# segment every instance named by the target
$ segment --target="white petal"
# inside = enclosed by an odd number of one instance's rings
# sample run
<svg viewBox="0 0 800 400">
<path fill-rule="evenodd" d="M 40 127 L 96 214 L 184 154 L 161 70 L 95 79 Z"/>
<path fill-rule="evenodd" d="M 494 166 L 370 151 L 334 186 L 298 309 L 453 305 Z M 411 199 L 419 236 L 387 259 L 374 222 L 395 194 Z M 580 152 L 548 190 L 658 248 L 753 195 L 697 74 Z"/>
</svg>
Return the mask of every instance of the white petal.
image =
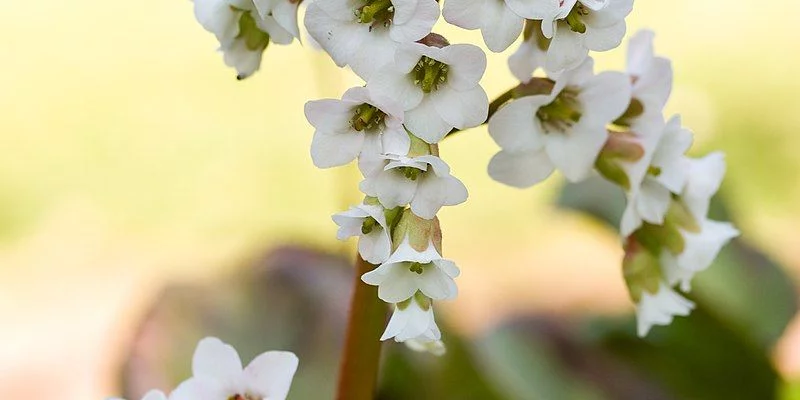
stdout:
<svg viewBox="0 0 800 400">
<path fill-rule="evenodd" d="M 385 208 L 389 209 L 408 204 L 412 200 L 417 189 L 417 182 L 408 179 L 400 173 L 393 170 L 389 170 L 382 173 L 377 176 L 375 182 L 375 189 L 378 197 L 381 203 Z"/>
<path fill-rule="evenodd" d="M 441 56 L 437 59 L 450 67 L 447 76 L 447 85 L 457 90 L 466 90 L 475 88 L 478 84 L 486 69 L 487 61 L 485 53 L 479 47 L 469 44 L 457 44 L 447 46 L 441 49 Z"/>
<path fill-rule="evenodd" d="M 651 179 L 645 179 L 640 189 L 640 193 L 636 205 L 636 210 L 643 220 L 656 225 L 662 225 L 671 203 L 671 195 L 669 190 L 659 183 Z"/>
<path fill-rule="evenodd" d="M 360 49 L 363 38 L 367 36 L 368 27 L 351 21 L 345 22 L 333 19 L 320 8 L 320 4 L 325 4 L 327 1 L 319 1 L 311 4 L 306 11 L 304 23 L 309 33 L 330 56 L 338 66 L 342 67 L 348 64 L 354 53 Z"/>
<path fill-rule="evenodd" d="M 587 26 L 587 28 L 595 27 L 599 28 L 606 27 L 616 24 L 621 21 L 630 14 L 633 8 L 633 0 L 609 0 L 608 5 L 600 11 L 591 13 L 583 19 Z"/>
<path fill-rule="evenodd" d="M 517 51 L 510 56 L 508 60 L 509 68 L 514 76 L 524 84 L 530 81 L 535 71 L 539 68 L 544 68 L 546 61 L 546 51 L 542 51 L 536 44 L 529 40 L 521 43 Z"/>
<path fill-rule="evenodd" d="M 489 175 L 495 180 L 502 183 L 519 188 L 526 188 L 534 185 L 544 180 L 551 175 L 554 169 L 554 165 L 543 150 L 534 150 L 518 153 L 514 153 L 506 151 L 501 151 L 492 158 L 489 164 L 488 171 Z"/>
<path fill-rule="evenodd" d="M 580 123 L 586 122 L 603 126 L 615 120 L 623 114 L 630 104 L 631 96 L 631 87 L 629 78 L 624 73 L 614 72 L 603 72 L 590 79 L 581 90 L 578 96 L 580 102 L 583 106 L 583 113 Z"/>
<path fill-rule="evenodd" d="M 416 107 L 422 102 L 424 93 L 420 88 L 413 83 L 413 79 L 405 73 L 401 72 L 391 66 L 382 69 L 374 73 L 367 86 L 374 98 L 383 101 L 398 101 L 404 110 L 410 110 Z M 407 115 L 404 119 L 408 119 Z"/>
<path fill-rule="evenodd" d="M 243 79 L 250 76 L 260 69 L 263 51 L 259 50 L 253 51 L 248 48 L 243 40 L 235 40 L 228 47 L 222 47 L 224 63 L 228 66 L 237 69 L 238 78 Z"/>
<path fill-rule="evenodd" d="M 587 178 L 592 170 L 595 162 L 608 137 L 605 125 L 599 126 L 589 126 L 583 124 L 583 118 L 581 122 L 576 125 L 566 134 L 553 133 L 546 136 L 545 151 L 552 162 L 570 182 L 578 182 Z"/>
<path fill-rule="evenodd" d="M 279 24 L 280 23 L 271 16 L 267 16 L 260 19 L 256 19 L 256 23 L 259 29 L 269 34 L 269 40 L 274 43 L 282 45 L 286 45 L 291 43 L 295 36 L 289 31 Z"/>
<path fill-rule="evenodd" d="M 482 29 L 483 38 L 490 51 L 497 52 L 501 52 L 508 48 L 522 33 L 524 23 L 524 19 L 515 14 L 502 0 L 490 0 L 484 9 L 485 15 L 484 19 L 485 23 Z"/>
<path fill-rule="evenodd" d="M 445 182 L 446 178 L 440 178 L 431 174 L 421 178 L 415 195 L 410 204 L 411 209 L 414 214 L 425 219 L 433 219 L 444 204 L 447 197 L 447 187 Z"/>
<path fill-rule="evenodd" d="M 392 0 L 392 6 L 394 7 L 394 11 L 392 19 L 392 24 L 404 24 L 408 22 L 413 18 L 419 2 L 418 0 Z"/>
<path fill-rule="evenodd" d="M 342 133 L 351 131 L 350 121 L 354 114 L 354 107 L 357 105 L 351 102 L 332 99 L 325 99 L 306 102 L 304 110 L 305 115 L 311 125 L 318 129 L 324 129 L 324 131 Z"/>
<path fill-rule="evenodd" d="M 392 243 L 388 233 L 385 229 L 377 229 L 377 228 L 368 234 L 361 237 L 358 245 L 359 249 L 359 253 L 364 259 L 366 261 L 372 264 L 379 264 L 385 262 L 388 258 L 390 256 Z"/>
<path fill-rule="evenodd" d="M 654 53 L 653 42 L 655 35 L 653 31 L 644 29 L 639 31 L 635 34 L 629 40 L 627 55 L 627 70 L 630 75 L 637 77 L 644 75 L 650 68 L 655 57 Z"/>
<path fill-rule="evenodd" d="M 559 1 L 555 0 L 506 0 L 509 7 L 518 15 L 525 18 L 540 20 L 548 18 L 552 18 L 560 12 L 559 5 Z M 573 4 L 576 1 L 572 1 Z"/>
<path fill-rule="evenodd" d="M 468 197 L 468 192 L 466 186 L 458 179 L 451 176 L 446 178 L 445 179 L 446 193 L 447 195 L 444 202 L 444 206 L 452 206 L 464 203 Z"/>
<path fill-rule="evenodd" d="M 574 32 L 565 24 L 558 24 L 557 29 L 553 36 L 553 39 L 547 52 L 546 70 L 554 72 L 559 72 L 577 67 L 585 60 L 588 54 L 588 49 L 584 44 L 584 35 L 579 33 Z"/>
<path fill-rule="evenodd" d="M 393 40 L 399 42 L 411 42 L 421 39 L 430 33 L 439 16 L 440 11 L 438 4 L 435 0 L 418 0 L 413 18 L 403 23 L 399 23 L 395 14 L 395 22 L 390 28 L 390 35 Z"/>
<path fill-rule="evenodd" d="M 391 128 L 387 126 L 387 129 L 382 132 L 381 135 L 383 153 L 394 154 L 407 154 L 410 148 L 410 138 L 405 129 L 402 125 L 398 124 L 397 126 Z"/>
<path fill-rule="evenodd" d="M 458 291 L 457 286 L 452 277 L 451 277 L 434 264 L 425 267 L 422 273 L 418 278 L 419 290 L 429 297 L 434 300 L 445 300 L 457 298 Z"/>
<path fill-rule="evenodd" d="M 201 340 L 198 344 L 193 356 L 192 367 L 194 378 L 216 380 L 222 382 L 233 382 L 242 371 L 242 364 L 238 354 L 235 349 L 231 346 L 214 337 L 208 337 Z"/>
<path fill-rule="evenodd" d="M 454 90 L 452 87 L 444 86 L 430 95 L 437 112 L 448 125 L 460 129 L 465 129 L 478 126 L 485 122 L 488 114 L 488 97 L 482 87 L 478 86 L 468 90 L 462 91 Z"/>
<path fill-rule="evenodd" d="M 362 5 L 360 0 L 324 0 L 326 1 L 313 2 L 312 4 L 316 3 L 328 16 L 330 18 L 353 23 L 357 23 L 355 18 L 354 11 Z"/>
<path fill-rule="evenodd" d="M 706 220 L 702 223 L 700 234 L 688 233 L 684 233 L 686 246 L 683 253 L 677 256 L 677 261 L 680 268 L 696 272 L 707 269 L 712 263 L 722 248 L 732 239 L 740 235 L 739 231 L 729 223 Z"/>
<path fill-rule="evenodd" d="M 373 29 L 364 35 L 357 51 L 352 54 L 348 62 L 353 71 L 360 77 L 367 82 L 375 72 L 394 61 L 395 42 L 390 38 L 387 29 Z"/>
<path fill-rule="evenodd" d="M 405 126 L 412 134 L 429 143 L 437 143 L 452 130 L 453 126 L 447 123 L 438 112 L 434 102 L 431 100 L 431 96 L 425 96 L 417 107 L 406 112 L 405 117 Z"/>
<path fill-rule="evenodd" d="M 241 13 L 233 11 L 225 0 L 196 0 L 194 3 L 194 14 L 199 23 L 208 31 L 214 34 L 223 46 L 229 45 L 239 33 L 239 27 L 238 23 Z"/>
<path fill-rule="evenodd" d="M 364 133 L 330 133 L 317 130 L 313 137 L 311 147 L 311 154 L 314 165 L 320 168 L 329 168 L 344 165 L 356 159 L 361 151 L 364 141 Z"/>
<path fill-rule="evenodd" d="M 678 294 L 666 285 L 662 284 L 658 293 L 654 295 L 644 292 L 641 300 L 637 307 L 637 314 L 638 336 L 645 337 L 653 325 L 668 325 L 672 320 L 674 316 L 685 316 L 689 314 L 694 307 L 694 303 L 686 299 Z"/>
<path fill-rule="evenodd" d="M 681 199 L 689 209 L 697 220 L 703 220 L 707 215 L 711 198 L 719 189 L 725 174 L 726 166 L 724 153 L 717 152 L 700 159 L 691 160 L 689 178 L 685 189 Z"/>
<path fill-rule="evenodd" d="M 541 132 L 540 125 L 536 119 L 535 114 L 538 109 L 550 101 L 549 96 L 527 96 L 512 101 L 501 107 L 491 118 L 488 125 L 488 131 L 493 140 L 501 147 L 506 150 L 518 152 L 540 149 L 544 144 L 543 139 L 544 133 Z"/>
<path fill-rule="evenodd" d="M 584 44 L 588 49 L 601 52 L 611 50 L 619 47 L 626 33 L 626 25 L 625 21 L 620 21 L 619 23 L 606 27 L 591 27 L 587 26 L 587 31 L 584 40 Z"/>
<path fill-rule="evenodd" d="M 466 29 L 472 30 L 481 28 L 483 24 L 484 18 L 483 10 L 488 1 L 498 1 L 496 0 L 446 0 L 442 10 L 442 14 L 445 20 L 449 23 L 460 27 Z"/>
<path fill-rule="evenodd" d="M 390 264 L 392 267 L 389 271 L 384 281 L 379 285 L 378 292 L 378 297 L 385 302 L 394 303 L 398 303 L 409 299 L 418 289 L 416 277 L 416 273 L 409 270 L 409 265 L 406 263 Z"/>
<path fill-rule="evenodd" d="M 148 392 L 147 392 L 142 399 L 143 400 L 167 400 L 167 396 L 162 392 L 158 390 L 152 390 Z"/>
<path fill-rule="evenodd" d="M 262 354 L 255 358 L 244 370 L 244 377 L 246 385 L 249 389 L 259 394 L 265 398 L 277 400 L 284 400 L 288 393 L 295 373 L 298 365 L 298 358 L 292 352 L 276 351 L 271 351 Z"/>
<path fill-rule="evenodd" d="M 204 379 L 193 377 L 181 383 L 169 396 L 169 400 L 213 400 L 226 399 L 234 394 L 228 392 L 224 387 L 213 380 Z"/>
</svg>

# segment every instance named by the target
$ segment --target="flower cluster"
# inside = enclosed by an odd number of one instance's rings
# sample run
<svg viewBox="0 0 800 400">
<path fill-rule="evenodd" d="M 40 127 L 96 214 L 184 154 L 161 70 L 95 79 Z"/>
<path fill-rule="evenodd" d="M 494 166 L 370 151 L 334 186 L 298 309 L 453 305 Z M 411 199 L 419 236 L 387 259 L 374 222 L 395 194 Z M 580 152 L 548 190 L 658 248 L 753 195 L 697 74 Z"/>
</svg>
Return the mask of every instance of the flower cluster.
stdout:
<svg viewBox="0 0 800 400">
<path fill-rule="evenodd" d="M 196 18 L 205 29 L 214 34 L 219 41 L 225 64 L 237 70 L 237 80 L 246 79 L 260 68 L 263 52 L 271 42 L 283 45 L 290 44 L 294 38 L 300 38 L 297 20 L 299 0 L 194 0 L 194 10 Z"/>
<path fill-rule="evenodd" d="M 469 196 L 463 183 L 451 175 L 450 167 L 439 156 L 438 142 L 454 129 L 463 129 L 479 125 L 485 121 L 488 113 L 488 97 L 478 83 L 486 67 L 485 54 L 474 45 L 450 44 L 442 36 L 427 33 L 421 42 L 411 42 L 408 36 L 391 34 L 400 20 L 412 27 L 430 27 L 429 11 L 399 19 L 401 10 L 425 7 L 424 2 L 386 2 L 387 24 L 360 31 L 365 13 L 383 3 L 370 3 L 352 13 L 357 19 L 340 20 L 325 12 L 323 2 L 314 14 L 307 14 L 306 23 L 312 35 L 319 35 L 310 26 L 310 18 L 327 18 L 325 24 L 351 26 L 353 34 L 363 36 L 357 40 L 347 36 L 329 36 L 323 45 L 335 60 L 340 59 L 362 76 L 370 76 L 366 86 L 348 89 L 341 98 L 312 101 L 306 104 L 306 117 L 315 129 L 311 147 L 312 161 L 320 168 L 339 166 L 356 160 L 364 177 L 359 188 L 366 196 L 362 203 L 332 217 L 339 228 L 338 239 L 358 237 L 360 257 L 378 267 L 362 276 L 364 283 L 377 286 L 380 299 L 394 305 L 394 312 L 381 339 L 394 339 L 408 344 L 411 348 L 441 354 L 444 350 L 440 332 L 434 320 L 433 301 L 454 299 L 458 292 L 454 280 L 459 274 L 458 266 L 442 256 L 440 225 L 437 216 L 441 207 L 462 204 Z M 335 51 L 343 49 L 349 40 L 365 41 L 381 40 L 382 49 L 390 48 L 391 57 L 384 61 L 380 55 L 370 67 L 383 63 L 380 67 L 369 71 L 355 58 Z M 436 5 L 433 22 L 439 17 Z"/>
<path fill-rule="evenodd" d="M 201 340 L 196 348 L 192 362 L 193 376 L 179 385 L 169 396 L 158 390 L 149 391 L 141 400 L 282 400 L 287 397 L 299 360 L 293 353 L 280 351 L 271 351 L 263 353 L 252 360 L 244 369 L 240 357 L 234 348 L 216 338 L 210 337 Z"/>
<path fill-rule="evenodd" d="M 536 78 L 519 87 L 516 98 L 506 104 L 489 120 L 489 133 L 502 149 L 490 162 L 489 173 L 495 180 L 517 187 L 528 187 L 540 182 L 558 169 L 571 182 L 582 181 L 595 172 L 626 190 L 628 202 L 619 228 L 626 240 L 623 270 L 632 299 L 637 303 L 638 332 L 642 337 L 655 325 L 670 324 L 674 315 L 687 315 L 695 305 L 672 289 L 678 284 L 683 291 L 690 291 L 690 282 L 694 274 L 709 267 L 722 247 L 740 233 L 730 224 L 707 219 L 710 200 L 719 188 L 725 172 L 724 156 L 718 152 L 701 159 L 691 159 L 685 155 L 692 143 L 692 133 L 683 127 L 679 115 L 664 121 L 663 110 L 673 88 L 671 61 L 654 55 L 652 31 L 641 31 L 630 40 L 627 73 L 607 72 L 594 75 L 592 58 L 586 58 L 578 67 L 561 72 L 556 79 Z"/>
</svg>

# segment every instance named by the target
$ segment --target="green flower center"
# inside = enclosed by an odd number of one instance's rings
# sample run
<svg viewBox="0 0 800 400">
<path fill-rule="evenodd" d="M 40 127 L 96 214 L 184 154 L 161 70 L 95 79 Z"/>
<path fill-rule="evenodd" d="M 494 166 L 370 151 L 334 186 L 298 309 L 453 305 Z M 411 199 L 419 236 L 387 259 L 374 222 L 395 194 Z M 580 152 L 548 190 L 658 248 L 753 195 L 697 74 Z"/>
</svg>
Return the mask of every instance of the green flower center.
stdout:
<svg viewBox="0 0 800 400">
<path fill-rule="evenodd" d="M 405 167 L 400 167 L 394 169 L 402 174 L 406 178 L 413 181 L 417 180 L 423 171 L 417 168 L 413 167 L 403 166 Z"/>
<path fill-rule="evenodd" d="M 414 84 L 418 86 L 426 93 L 437 90 L 439 85 L 445 83 L 447 79 L 449 69 L 448 65 L 441 62 L 425 56 L 422 56 L 414 68 L 412 72 L 414 79 Z"/>
<path fill-rule="evenodd" d="M 537 109 L 536 115 L 546 132 L 558 132 L 563 133 L 576 123 L 580 121 L 582 114 L 578 111 L 577 90 L 565 89 L 550 103 Z"/>
<path fill-rule="evenodd" d="M 564 20 L 573 32 L 580 33 L 586 33 L 586 26 L 584 22 L 583 23 L 583 18 L 589 15 L 590 11 L 589 9 L 579 2 L 573 7 L 573 8 Z"/>
<path fill-rule="evenodd" d="M 387 26 L 391 24 L 394 12 L 394 7 L 390 0 L 366 0 L 365 4 L 359 8 L 356 9 L 354 13 L 359 23 L 368 24 L 372 24 L 372 27 L 379 25 Z"/>
<path fill-rule="evenodd" d="M 351 125 L 357 132 L 365 131 L 369 132 L 377 130 L 383 126 L 386 115 L 385 113 L 374 106 L 369 104 L 363 104 L 355 108 L 354 115 L 351 120 Z"/>
<path fill-rule="evenodd" d="M 416 263 L 411 263 L 410 267 L 409 265 L 409 270 L 416 273 L 420 275 L 424 272 L 425 266 L 425 265 L 418 263 L 414 262 Z"/>
<path fill-rule="evenodd" d="M 362 234 L 366 235 L 370 233 L 378 226 L 379 226 L 378 222 L 372 217 L 367 217 L 362 224 L 361 230 Z"/>
<path fill-rule="evenodd" d="M 235 11 L 242 12 L 239 22 L 239 33 L 236 37 L 236 39 L 244 40 L 246 47 L 252 51 L 263 51 L 268 46 L 270 38 L 269 34 L 261 30 L 258 26 L 252 12 L 231 7 Z"/>
</svg>

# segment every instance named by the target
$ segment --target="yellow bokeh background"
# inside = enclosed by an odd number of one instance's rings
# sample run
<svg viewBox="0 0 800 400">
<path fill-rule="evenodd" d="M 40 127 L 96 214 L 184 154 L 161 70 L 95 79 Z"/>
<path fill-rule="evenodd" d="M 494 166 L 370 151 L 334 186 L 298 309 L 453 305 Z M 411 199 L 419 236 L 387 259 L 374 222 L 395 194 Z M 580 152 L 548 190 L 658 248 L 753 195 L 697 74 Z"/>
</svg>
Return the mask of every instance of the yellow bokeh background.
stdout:
<svg viewBox="0 0 800 400">
<path fill-rule="evenodd" d="M 334 251 L 352 251 L 337 241 L 330 215 L 359 200 L 356 169 L 315 170 L 308 155 L 312 132 L 302 113 L 307 100 L 339 96 L 344 89 L 362 83 L 308 45 L 269 46 L 260 72 L 244 82 L 235 81 L 235 72 L 224 66 L 214 38 L 194 21 L 190 1 L 102 2 L 98 0 L 76 0 L 65 2 L 0 2 L 0 335 L 0 398 L 16 398 L 36 387 L 37 398 L 94 399 L 115 393 L 115 371 L 137 314 L 168 280 L 205 280 L 270 246 L 292 241 Z M 718 149 L 728 153 L 729 175 L 723 189 L 746 241 L 758 245 L 800 277 L 800 240 L 795 230 L 800 221 L 798 168 L 800 164 L 799 36 L 789 16 L 800 14 L 800 4 L 786 0 L 772 2 L 711 0 L 639 1 L 629 21 L 629 33 L 644 27 L 657 31 L 656 51 L 672 59 L 676 74 L 674 94 L 667 111 L 684 115 L 684 124 L 696 131 L 695 155 Z M 631 313 L 619 268 L 621 249 L 612 231 L 578 216 L 553 209 L 560 177 L 525 192 L 501 186 L 487 178 L 485 167 L 497 148 L 481 126 L 444 142 L 441 153 L 470 190 L 470 201 L 442 212 L 446 254 L 461 265 L 460 298 L 443 308 L 464 332 L 478 332 L 505 316 L 518 311 Z M 504 62 L 515 46 L 503 54 L 491 54 L 483 83 L 491 98 L 516 85 Z M 775 361 L 790 379 L 800 375 L 800 340 L 791 328 L 775 353 Z M 481 43 L 480 34 L 447 26 L 441 21 L 437 30 L 454 42 Z M 599 68 L 624 68 L 624 49 L 597 56 Z"/>
</svg>

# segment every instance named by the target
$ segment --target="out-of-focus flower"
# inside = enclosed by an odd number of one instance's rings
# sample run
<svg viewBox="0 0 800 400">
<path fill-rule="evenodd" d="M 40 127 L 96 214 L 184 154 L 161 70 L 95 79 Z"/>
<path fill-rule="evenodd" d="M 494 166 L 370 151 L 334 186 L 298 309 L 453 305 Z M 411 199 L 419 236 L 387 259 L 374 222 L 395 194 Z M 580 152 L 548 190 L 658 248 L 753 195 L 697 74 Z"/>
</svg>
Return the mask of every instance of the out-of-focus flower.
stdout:
<svg viewBox="0 0 800 400">
<path fill-rule="evenodd" d="M 416 295 L 402 302 L 395 304 L 395 309 L 380 340 L 385 340 L 393 338 L 398 342 L 405 342 L 410 340 L 414 340 L 418 343 L 425 343 L 440 340 L 441 336 L 440 330 L 436 324 L 431 300 L 423 295 L 417 293 Z"/>
<path fill-rule="evenodd" d="M 388 259 L 392 248 L 391 235 L 386 216 L 387 211 L 395 216 L 399 210 L 386 210 L 378 204 L 369 204 L 365 203 L 352 207 L 346 211 L 336 214 L 332 218 L 339 228 L 337 236 L 340 241 L 355 236 L 359 237 L 358 252 L 364 260 L 372 264 L 380 264 Z"/>
<path fill-rule="evenodd" d="M 675 316 L 687 316 L 694 307 L 694 303 L 686 299 L 668 286 L 663 283 L 658 289 L 657 293 L 654 294 L 644 291 L 637 306 L 637 332 L 640 337 L 645 337 L 654 325 L 669 325 Z"/>
</svg>

